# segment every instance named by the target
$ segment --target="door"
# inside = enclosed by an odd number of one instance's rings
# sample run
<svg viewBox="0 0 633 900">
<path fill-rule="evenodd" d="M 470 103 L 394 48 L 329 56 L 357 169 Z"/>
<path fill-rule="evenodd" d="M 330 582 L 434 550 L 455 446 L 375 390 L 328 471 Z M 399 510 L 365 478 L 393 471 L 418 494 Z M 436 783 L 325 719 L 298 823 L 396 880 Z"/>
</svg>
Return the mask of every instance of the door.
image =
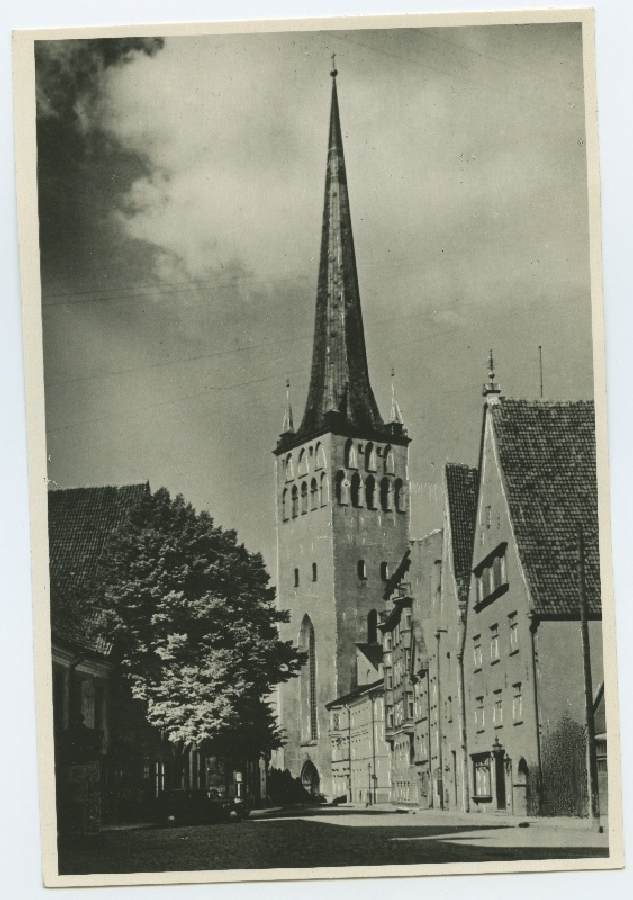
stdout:
<svg viewBox="0 0 633 900">
<path fill-rule="evenodd" d="M 505 772 L 504 760 L 502 752 L 494 755 L 495 773 L 495 782 L 496 802 L 497 810 L 505 810 L 506 806 L 506 795 Z"/>
</svg>

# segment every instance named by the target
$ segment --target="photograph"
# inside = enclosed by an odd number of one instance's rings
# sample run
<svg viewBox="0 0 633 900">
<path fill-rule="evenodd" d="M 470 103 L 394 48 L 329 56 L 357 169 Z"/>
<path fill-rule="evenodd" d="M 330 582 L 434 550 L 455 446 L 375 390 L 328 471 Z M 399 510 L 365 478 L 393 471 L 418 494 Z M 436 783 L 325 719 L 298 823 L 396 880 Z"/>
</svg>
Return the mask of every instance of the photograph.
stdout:
<svg viewBox="0 0 633 900">
<path fill-rule="evenodd" d="M 618 868 L 623 865 L 614 612 L 611 560 L 593 12 L 587 10 L 317 19 L 14 32 L 14 89 L 33 567 L 33 614 L 43 874 L 45 886 L 151 884 Z"/>
</svg>

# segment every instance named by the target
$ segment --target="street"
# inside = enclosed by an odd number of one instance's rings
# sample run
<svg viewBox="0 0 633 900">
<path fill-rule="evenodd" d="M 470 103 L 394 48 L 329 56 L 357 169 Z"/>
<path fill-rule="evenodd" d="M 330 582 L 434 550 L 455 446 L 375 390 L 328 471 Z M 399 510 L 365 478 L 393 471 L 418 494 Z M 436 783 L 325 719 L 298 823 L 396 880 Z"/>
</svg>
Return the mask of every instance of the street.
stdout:
<svg viewBox="0 0 633 900">
<path fill-rule="evenodd" d="M 431 864 L 455 862 L 601 857 L 608 857 L 608 835 L 591 832 L 586 821 L 531 820 L 529 827 L 519 828 L 518 821 L 498 820 L 494 817 L 431 812 L 399 813 L 390 807 L 373 809 L 327 807 L 280 811 L 267 810 L 255 812 L 250 820 L 242 823 L 107 831 L 85 837 L 75 846 L 59 846 L 59 875 L 197 870 L 288 868 Z"/>
</svg>

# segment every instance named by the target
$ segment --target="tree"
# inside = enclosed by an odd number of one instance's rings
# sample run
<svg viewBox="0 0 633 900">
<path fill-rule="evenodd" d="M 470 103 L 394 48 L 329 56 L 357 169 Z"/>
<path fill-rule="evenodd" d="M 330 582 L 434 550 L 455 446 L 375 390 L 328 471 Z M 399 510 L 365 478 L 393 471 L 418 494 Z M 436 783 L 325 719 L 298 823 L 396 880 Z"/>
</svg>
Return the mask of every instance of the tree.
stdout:
<svg viewBox="0 0 633 900">
<path fill-rule="evenodd" d="M 288 613 L 275 609 L 275 595 L 261 556 L 247 551 L 233 531 L 216 527 L 207 511 L 198 513 L 179 495 L 173 501 L 165 488 L 147 496 L 131 514 L 129 522 L 111 541 L 100 568 L 101 600 L 105 613 L 104 633 L 131 682 L 133 695 L 146 703 L 148 722 L 162 729 L 172 742 L 213 747 L 214 752 L 229 753 L 238 749 L 242 755 L 269 751 L 282 744 L 282 735 L 267 699 L 276 685 L 296 676 L 306 656 L 278 637 L 277 624 L 288 620 Z"/>
</svg>

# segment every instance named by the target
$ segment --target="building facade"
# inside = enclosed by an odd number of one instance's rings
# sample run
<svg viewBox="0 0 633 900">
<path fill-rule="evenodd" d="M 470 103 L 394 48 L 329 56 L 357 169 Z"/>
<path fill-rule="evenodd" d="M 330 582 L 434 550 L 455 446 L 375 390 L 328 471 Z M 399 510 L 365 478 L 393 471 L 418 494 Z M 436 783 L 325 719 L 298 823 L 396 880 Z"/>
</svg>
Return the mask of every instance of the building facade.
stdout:
<svg viewBox="0 0 633 900">
<path fill-rule="evenodd" d="M 283 764 L 313 794 L 334 797 L 328 702 L 357 688 L 356 645 L 364 640 L 381 607 L 384 585 L 408 542 L 408 438 L 394 397 L 389 423 L 380 416 L 369 380 L 337 96 L 336 73 L 334 69 L 311 377 L 305 411 L 299 428 L 295 431 L 289 400 L 282 432 L 276 450 L 276 511 L 278 546 L 277 584 L 280 607 L 290 610 L 290 622 L 281 628 L 282 638 L 296 642 L 309 656 L 299 678 L 280 686 L 278 697 L 280 721 L 287 735 Z"/>
<path fill-rule="evenodd" d="M 593 403 L 587 401 L 565 402 L 500 399 L 493 375 L 487 391 L 480 459 L 480 479 L 464 658 L 470 791 L 473 808 L 525 814 L 582 815 L 588 812 L 583 651 L 579 608 L 584 594 L 586 600 L 592 681 L 597 687 L 603 680 L 597 497 Z M 584 533 L 582 560 L 584 579 L 579 578 L 578 528 Z"/>
</svg>

